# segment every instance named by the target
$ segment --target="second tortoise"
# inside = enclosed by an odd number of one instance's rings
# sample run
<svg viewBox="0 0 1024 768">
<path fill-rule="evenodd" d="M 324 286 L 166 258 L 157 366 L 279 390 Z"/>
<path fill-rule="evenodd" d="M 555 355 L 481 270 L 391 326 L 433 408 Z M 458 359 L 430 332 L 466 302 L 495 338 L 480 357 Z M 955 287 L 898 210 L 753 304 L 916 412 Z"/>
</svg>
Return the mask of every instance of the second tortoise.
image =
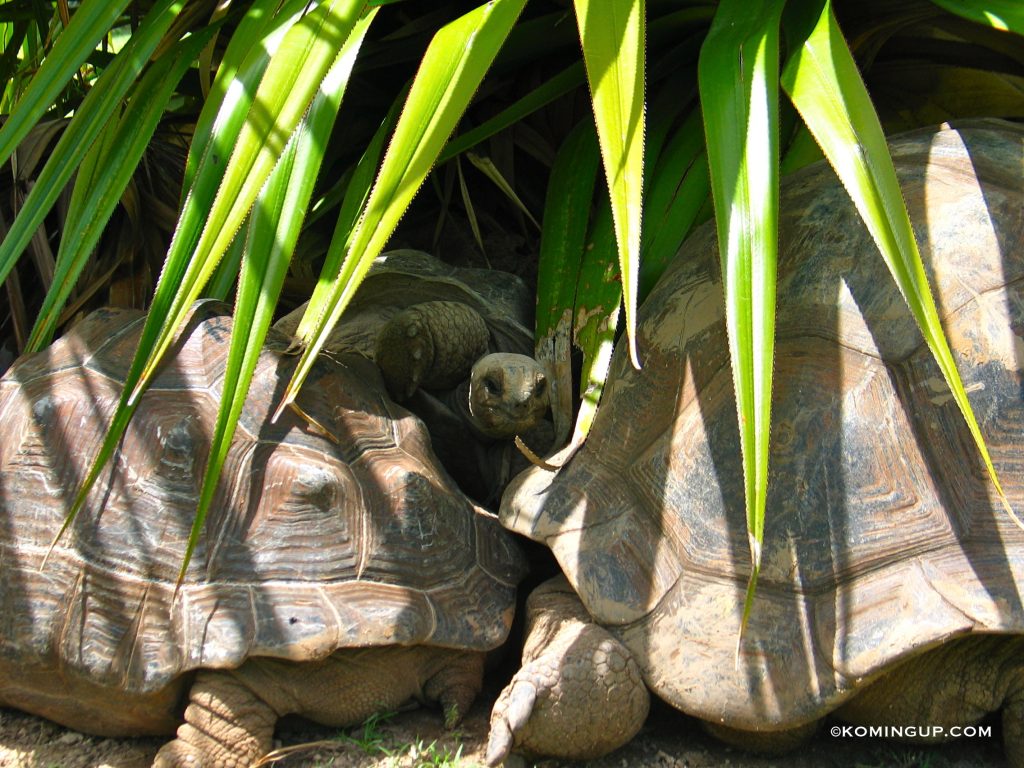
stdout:
<svg viewBox="0 0 1024 768">
<path fill-rule="evenodd" d="M 521 467 L 510 441 L 518 435 L 538 453 L 548 450 L 553 434 L 548 415 L 554 394 L 543 366 L 533 358 L 533 335 L 530 331 L 532 300 L 524 284 L 516 276 L 495 270 L 451 266 L 421 251 L 397 250 L 384 253 L 375 262 L 325 344 L 326 353 L 353 352 L 376 362 L 391 395 L 422 418 L 430 431 L 435 452 L 463 488 L 479 502 L 496 504 L 515 469 Z M 304 305 L 275 324 L 284 333 L 295 334 L 305 309 Z"/>
<path fill-rule="evenodd" d="M 499 762 L 510 750 L 581 758 L 606 752 L 632 737 L 646 714 L 648 689 L 739 747 L 777 749 L 798 743 L 829 713 L 857 724 L 929 726 L 933 737 L 1001 710 L 1006 753 L 1013 768 L 1024 764 L 1024 531 L 1000 501 L 941 373 L 849 198 L 830 168 L 822 163 L 787 178 L 782 193 L 771 471 L 760 575 L 748 626 L 737 646 L 750 562 L 737 425 L 715 232 L 710 225 L 689 239 L 640 312 L 637 343 L 643 368 L 636 371 L 620 348 L 588 443 L 554 476 L 533 468 L 510 485 L 500 510 L 504 525 L 550 546 L 567 578 L 547 584 L 532 596 L 524 664 L 493 710 L 489 762 Z M 1011 509 L 1024 507 L 1024 127 L 996 122 L 982 122 L 895 137 L 890 147 L 946 333 Z"/>
</svg>

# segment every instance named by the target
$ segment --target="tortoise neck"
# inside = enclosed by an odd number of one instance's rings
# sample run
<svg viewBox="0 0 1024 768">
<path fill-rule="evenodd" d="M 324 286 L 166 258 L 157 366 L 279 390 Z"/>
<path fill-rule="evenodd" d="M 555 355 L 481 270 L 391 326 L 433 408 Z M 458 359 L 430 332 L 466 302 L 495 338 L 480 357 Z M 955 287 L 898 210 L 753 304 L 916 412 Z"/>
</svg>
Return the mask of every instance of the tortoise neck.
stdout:
<svg viewBox="0 0 1024 768">
<path fill-rule="evenodd" d="M 475 438 L 481 442 L 487 444 L 497 442 L 495 438 L 488 435 L 479 428 L 477 421 L 471 411 L 469 395 L 470 382 L 468 378 L 449 391 L 446 398 L 447 404 L 458 417 L 462 419 L 472 432 Z"/>
</svg>

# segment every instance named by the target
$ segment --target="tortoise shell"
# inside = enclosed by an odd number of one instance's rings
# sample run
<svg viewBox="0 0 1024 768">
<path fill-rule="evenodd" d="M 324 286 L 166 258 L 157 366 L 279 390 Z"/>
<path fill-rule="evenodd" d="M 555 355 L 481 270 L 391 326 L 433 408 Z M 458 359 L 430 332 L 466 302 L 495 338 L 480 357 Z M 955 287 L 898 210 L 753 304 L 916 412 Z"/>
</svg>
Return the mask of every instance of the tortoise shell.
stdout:
<svg viewBox="0 0 1024 768">
<path fill-rule="evenodd" d="M 328 350 L 356 352 L 372 359 L 378 333 L 390 318 L 412 305 L 433 301 L 455 301 L 471 307 L 484 318 L 490 333 L 490 351 L 532 355 L 534 345 L 532 332 L 533 298 L 521 279 L 512 274 L 495 270 L 452 266 L 422 251 L 403 249 L 386 252 L 376 259 L 325 345 Z M 306 310 L 304 305 L 277 322 L 274 326 L 285 333 L 293 334 Z"/>
<path fill-rule="evenodd" d="M 297 403 L 331 434 L 318 434 L 293 412 L 269 422 L 297 358 L 283 354 L 289 340 L 273 330 L 259 362 L 203 533 L 177 596 L 175 586 L 194 514 L 216 415 L 232 321 L 221 304 L 200 303 L 168 361 L 144 396 L 116 454 L 89 495 L 84 508 L 46 556 L 104 435 L 143 324 L 140 312 L 97 311 L 49 349 L 15 364 L 0 382 L 0 564 L 0 657 L 24 670 L 57 671 L 64 681 L 140 694 L 162 690 L 182 674 L 198 667 L 236 667 L 250 655 L 315 660 L 343 647 L 418 644 L 485 650 L 501 644 L 510 626 L 516 584 L 523 571 L 522 557 L 494 517 L 470 503 L 435 462 L 423 423 L 390 400 L 373 364 L 352 355 L 318 362 Z"/>
<path fill-rule="evenodd" d="M 505 494 L 501 514 L 504 524 L 549 545 L 592 615 L 619 636 L 637 657 L 650 687 L 674 706 L 708 720 L 748 729 L 781 728 L 814 719 L 833 708 L 893 662 L 967 632 L 1024 632 L 1024 532 L 1003 509 L 960 413 L 903 299 L 842 185 L 823 162 L 786 179 L 781 200 L 777 335 L 768 503 L 760 575 L 749 625 L 736 652 L 745 590 L 751 570 L 732 376 L 724 320 L 722 280 L 713 224 L 691 236 L 640 311 L 637 336 L 642 370 L 634 370 L 620 344 L 590 438 L 553 479 L 538 468 L 521 475 Z M 1024 129 L 990 121 L 896 137 L 891 149 L 944 327 L 1009 503 L 1020 514 L 1024 505 Z"/>
</svg>

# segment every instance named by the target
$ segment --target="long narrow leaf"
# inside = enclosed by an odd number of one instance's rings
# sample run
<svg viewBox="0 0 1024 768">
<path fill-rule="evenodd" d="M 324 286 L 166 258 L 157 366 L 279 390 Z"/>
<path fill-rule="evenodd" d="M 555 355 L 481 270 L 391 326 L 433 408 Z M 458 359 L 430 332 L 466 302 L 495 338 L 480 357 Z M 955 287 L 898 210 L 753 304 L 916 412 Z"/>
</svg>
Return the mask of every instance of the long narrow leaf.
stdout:
<svg viewBox="0 0 1024 768">
<path fill-rule="evenodd" d="M 396 101 L 375 133 L 356 166 L 342 200 L 335 227 L 319 280 L 309 300 L 309 305 L 322 306 L 333 290 L 335 281 L 344 259 L 350 237 L 369 196 L 373 184 L 374 176 L 384 150 L 386 141 L 398 118 L 402 101 Z M 316 315 L 306 312 L 295 330 L 296 338 L 306 338 L 315 329 Z"/>
<path fill-rule="evenodd" d="M 168 344 L 173 337 L 173 330 L 166 331 L 173 323 L 182 321 L 188 316 L 191 300 L 177 319 L 170 318 L 168 308 L 172 300 L 181 298 L 175 291 L 186 269 L 191 264 L 186 254 L 178 254 L 179 258 L 172 260 L 174 245 L 172 240 L 172 251 L 169 255 L 149 313 L 141 334 L 138 348 L 125 380 L 125 387 L 118 405 L 113 414 L 109 431 L 92 466 L 76 496 L 64 526 L 58 534 L 58 539 L 82 505 L 90 489 L 121 438 L 138 404 L 138 397 L 145 388 L 144 372 L 148 365 L 151 374 L 155 367 L 153 350 L 159 334 L 164 329 Z M 336 61 L 328 75 L 338 83 L 347 82 L 353 60 L 374 12 L 370 12 L 356 28 L 356 32 L 340 48 Z M 203 277 L 208 277 L 213 265 L 208 262 L 209 270 L 193 282 L 191 298 L 195 297 L 203 285 Z M 331 92 L 335 86 L 324 84 L 322 78 L 318 85 Z M 182 236 L 183 229 L 180 221 L 175 240 Z"/>
<path fill-rule="evenodd" d="M 96 138 L 115 111 L 174 19 L 184 0 L 162 0 L 145 18 L 129 41 L 86 96 L 58 143 L 25 202 L 23 209 L 0 246 L 0 283 L 5 279 Z"/>
<path fill-rule="evenodd" d="M 685 46 L 690 49 L 686 65 L 681 65 L 662 77 L 657 89 L 648 95 L 648 109 L 651 119 L 647 122 L 645 142 L 645 162 L 649 168 L 661 160 L 663 149 L 666 141 L 676 128 L 680 118 L 691 112 L 697 100 L 696 75 L 696 65 L 701 39 L 689 38 Z M 645 174 L 644 185 L 645 195 L 650 193 L 654 185 L 658 183 L 658 176 L 655 172 Z M 664 64 L 666 58 L 662 57 L 653 63 L 649 69 L 649 75 L 653 76 L 654 68 Z M 645 228 L 641 237 L 642 244 L 647 236 Z M 646 215 L 643 224 L 646 229 Z"/>
<path fill-rule="evenodd" d="M 5 83 L 5 92 L 11 88 L 18 65 L 19 54 L 31 23 L 26 19 L 12 22 L 3 22 L 0 26 L 0 42 L 2 42 L 2 53 L 0 53 L 0 81 Z M 6 93 L 8 99 L 14 99 L 13 93 Z M 5 101 L 1 107 L 7 105 Z M 5 94 L 1 91 L 0 96 Z"/>
<path fill-rule="evenodd" d="M 129 4 L 129 0 L 86 0 L 77 9 L 69 25 L 59 37 L 30 84 L 0 131 L 0 163 L 6 162 L 19 143 L 52 104 L 57 96 L 102 38 L 111 28 Z"/>
<path fill-rule="evenodd" d="M 441 164 L 519 121 L 528 115 L 582 84 L 585 77 L 583 66 L 580 62 L 576 62 L 527 94 L 489 120 L 451 140 L 437 160 Z"/>
<path fill-rule="evenodd" d="M 306 313 L 317 318 L 314 330 L 304 340 L 307 344 L 277 412 L 293 401 L 327 338 L 372 262 L 380 252 L 435 161 L 525 4 L 525 0 L 496 0 L 471 11 L 438 31 L 425 53 L 361 220 L 352 235 L 347 255 L 330 296 L 320 305 L 310 304 Z"/>
<path fill-rule="evenodd" d="M 548 367 L 552 380 L 554 399 L 553 417 L 555 429 L 555 445 L 563 444 L 571 426 L 572 412 L 572 386 L 571 353 L 578 279 L 586 251 L 586 240 L 600 157 L 595 130 L 590 120 L 577 125 L 562 144 L 551 171 L 546 197 L 538 267 L 535 351 L 537 359 Z"/>
<path fill-rule="evenodd" d="M 249 228 L 247 223 L 239 232 L 228 248 L 201 294 L 202 298 L 210 298 L 225 302 L 236 287 L 241 267 Z"/>
<path fill-rule="evenodd" d="M 618 271 L 617 246 L 609 200 L 601 202 L 595 215 L 577 282 L 574 324 L 574 337 L 583 354 L 581 370 L 581 401 L 570 445 L 575 446 L 581 443 L 590 431 L 609 372 L 616 331 L 622 304 L 622 289 Z"/>
<path fill-rule="evenodd" d="M 1024 4 L 1017 0 L 932 0 L 933 3 L 951 12 L 980 23 L 988 25 L 998 29 L 1012 31 L 1018 34 L 1024 34 Z"/>
<path fill-rule="evenodd" d="M 736 399 L 743 464 L 746 515 L 752 563 L 741 627 L 746 625 L 759 571 L 767 492 L 775 313 L 778 199 L 778 67 L 781 0 L 722 0 L 700 54 L 698 75 L 725 293 L 726 319 Z"/>
<path fill-rule="evenodd" d="M 148 350 L 140 341 L 140 352 L 145 350 L 148 360 L 131 396 L 133 402 L 146 386 L 188 312 L 236 234 L 271 172 L 283 153 L 285 144 L 309 106 L 317 90 L 336 61 L 343 64 L 333 71 L 347 82 L 361 41 L 372 15 L 359 19 L 363 6 L 362 0 L 335 0 L 300 18 L 289 30 L 267 68 L 250 111 L 228 163 L 212 206 L 207 215 L 195 251 L 188 255 L 181 281 L 170 282 L 161 279 L 151 309 L 162 320 L 156 336 Z M 145 342 L 149 326 L 148 321 L 142 337 Z M 358 21 L 360 29 L 353 34 Z"/>
<path fill-rule="evenodd" d="M 672 136 L 657 163 L 645 202 L 646 213 L 644 223 L 639 280 L 639 296 L 640 302 L 649 293 L 695 223 L 710 192 L 710 185 L 701 119 L 699 110 L 694 110 Z"/>
<path fill-rule="evenodd" d="M 167 313 L 176 288 L 183 280 L 210 209 L 226 172 L 225 158 L 230 155 L 252 106 L 257 88 L 271 57 L 280 47 L 284 37 L 300 16 L 291 3 L 269 22 L 255 27 L 243 21 L 228 47 L 242 61 L 232 66 L 226 83 L 215 82 L 215 90 L 223 95 L 219 102 L 209 97 L 200 116 L 190 149 L 186 170 L 186 189 L 174 234 L 163 267 L 151 310 L 140 339 L 140 348 L 147 350 L 151 348 L 162 319 Z M 222 270 L 211 295 L 226 295 L 225 284 L 233 283 L 236 272 L 228 278 Z M 260 4 L 260 13 L 268 14 L 265 2 Z M 137 377 L 128 382 L 129 388 L 134 388 Z"/>
<path fill-rule="evenodd" d="M 278 9 L 282 0 L 255 0 L 232 35 L 217 69 L 217 74 L 196 124 L 186 166 L 183 189 L 190 190 L 203 157 L 210 151 L 219 152 L 222 158 L 228 156 L 255 95 L 256 88 L 273 52 L 277 50 L 281 39 L 308 6 L 308 0 L 291 0 Z"/>
<path fill-rule="evenodd" d="M 533 215 L 519 197 L 509 182 L 505 178 L 491 159 L 487 157 L 483 157 L 473 152 L 467 152 L 466 157 L 482 174 L 495 184 L 498 188 L 519 211 L 540 231 L 541 226 Z"/>
<path fill-rule="evenodd" d="M 63 222 L 60 251 L 67 254 L 67 246 L 78 231 L 89 224 L 86 220 L 88 214 L 86 203 L 92 189 L 98 184 L 105 174 L 104 157 L 115 148 L 118 128 L 128 108 L 126 104 L 119 116 L 113 116 L 89 149 L 82 161 L 76 174 L 67 212 Z M 59 253 L 57 268 L 58 274 L 61 268 Z M 151 72 L 162 67 L 149 67 Z"/>
<path fill-rule="evenodd" d="M 636 290 L 640 254 L 643 181 L 645 30 L 645 0 L 574 0 L 577 20 L 591 91 L 597 130 L 611 201 L 625 308 L 627 343 L 634 366 L 640 367 L 635 341 Z"/>
<path fill-rule="evenodd" d="M 967 423 L 988 472 L 1004 506 L 1009 508 L 944 334 L 880 122 L 834 16 L 830 0 L 799 0 L 786 15 L 788 36 L 795 49 L 783 72 L 782 84 L 852 198 L 918 324 Z"/>
<path fill-rule="evenodd" d="M 89 174 L 80 173 L 76 183 L 60 246 L 53 283 L 45 298 L 25 351 L 36 351 L 49 343 L 56 328 L 61 311 L 104 228 L 126 187 L 161 118 L 175 87 L 191 63 L 214 31 L 212 27 L 188 38 L 153 64 L 139 81 L 127 108 L 113 128 L 109 142 L 102 146 L 94 145 L 96 168 Z"/>
<path fill-rule="evenodd" d="M 236 428 L 297 240 L 344 90 L 345 81 L 327 80 L 335 89 L 329 93 L 321 91 L 314 100 L 307 115 L 298 127 L 283 156 L 260 193 L 248 222 L 245 249 L 234 314 L 234 322 L 226 364 L 220 407 L 211 440 L 210 457 L 205 471 L 195 518 L 178 579 L 181 584 L 201 534 Z"/>
</svg>

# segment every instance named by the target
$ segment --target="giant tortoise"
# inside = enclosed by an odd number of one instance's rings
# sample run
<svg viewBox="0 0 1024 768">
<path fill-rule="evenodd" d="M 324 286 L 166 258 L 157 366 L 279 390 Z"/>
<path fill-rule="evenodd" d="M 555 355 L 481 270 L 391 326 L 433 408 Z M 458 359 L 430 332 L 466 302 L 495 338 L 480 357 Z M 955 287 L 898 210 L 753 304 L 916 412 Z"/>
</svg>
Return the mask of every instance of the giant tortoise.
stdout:
<svg viewBox="0 0 1024 768">
<path fill-rule="evenodd" d="M 512 473 L 526 464 L 513 449 L 512 438 L 519 436 L 538 453 L 548 449 L 554 433 L 547 416 L 553 393 L 542 365 L 533 358 L 532 299 L 519 277 L 496 270 L 451 266 L 426 253 L 405 248 L 384 253 L 371 268 L 324 347 L 329 353 L 352 352 L 373 360 L 381 370 L 390 395 L 425 420 L 433 439 L 433 450 L 462 488 L 480 503 L 496 505 Z M 277 322 L 277 329 L 294 334 L 305 311 L 304 305 Z"/>
<path fill-rule="evenodd" d="M 690 238 L 641 309 L 637 335 L 641 370 L 618 348 L 591 437 L 555 476 L 534 467 L 508 486 L 499 515 L 505 525 L 551 547 L 568 581 L 549 583 L 534 595 L 524 664 L 493 711 L 489 762 L 499 762 L 509 750 L 580 757 L 606 752 L 633 736 L 647 709 L 646 688 L 738 745 L 764 749 L 795 743 L 829 712 L 854 723 L 904 727 L 904 736 L 939 737 L 1002 709 L 1003 737 L 1011 766 L 1024 767 L 1024 531 L 998 499 L 960 413 L 877 249 L 832 170 L 820 163 L 785 180 L 781 201 L 778 322 L 769 493 L 760 575 L 749 624 L 739 638 L 744 594 L 751 571 L 731 370 L 723 318 L 722 281 L 714 231 L 710 225 Z M 1011 508 L 1024 513 L 1024 127 L 992 121 L 895 137 L 890 146 L 946 333 Z"/>
<path fill-rule="evenodd" d="M 522 556 L 494 516 L 468 501 L 437 462 L 422 421 L 392 402 L 375 365 L 352 353 L 318 361 L 297 402 L 318 428 L 288 411 L 274 424 L 269 419 L 295 364 L 287 336 L 273 330 L 262 353 L 215 500 L 182 583 L 176 586 L 206 464 L 232 322 L 220 304 L 200 303 L 165 367 L 144 396 L 119 448 L 69 528 L 56 541 L 70 503 L 104 435 L 143 324 L 139 312 L 99 310 L 47 350 L 14 364 L 0 383 L 0 702 L 100 735 L 158 734 L 179 732 L 157 755 L 157 766 L 245 767 L 268 750 L 277 717 L 294 712 L 330 725 L 350 724 L 414 698 L 440 703 L 450 724 L 464 714 L 481 686 L 484 653 L 503 642 L 511 622 L 516 584 L 525 569 Z"/>
</svg>

